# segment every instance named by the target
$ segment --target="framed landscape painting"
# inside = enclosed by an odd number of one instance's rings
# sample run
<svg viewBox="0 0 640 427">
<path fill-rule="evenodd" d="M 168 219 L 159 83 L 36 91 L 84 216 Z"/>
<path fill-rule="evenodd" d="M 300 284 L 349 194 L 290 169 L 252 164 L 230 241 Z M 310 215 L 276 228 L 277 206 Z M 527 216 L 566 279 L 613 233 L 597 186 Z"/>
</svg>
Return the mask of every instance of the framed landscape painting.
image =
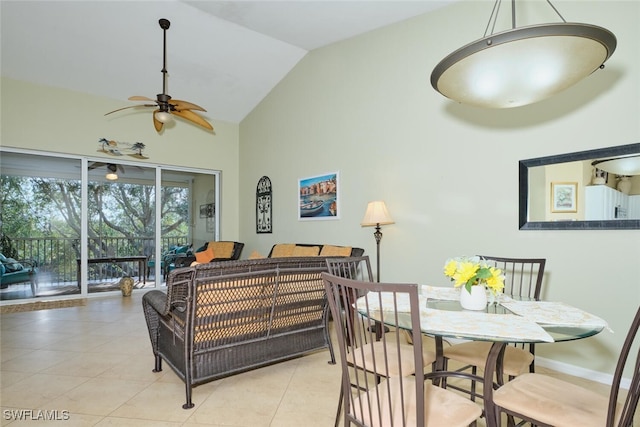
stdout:
<svg viewBox="0 0 640 427">
<path fill-rule="evenodd" d="M 577 212 L 577 182 L 551 182 L 551 213 L 573 213 Z"/>
<path fill-rule="evenodd" d="M 340 215 L 340 205 L 339 196 L 340 192 L 339 183 L 339 176 L 338 172 L 334 172 L 321 175 L 299 179 L 298 184 L 298 220 L 322 220 L 339 219 Z"/>
</svg>

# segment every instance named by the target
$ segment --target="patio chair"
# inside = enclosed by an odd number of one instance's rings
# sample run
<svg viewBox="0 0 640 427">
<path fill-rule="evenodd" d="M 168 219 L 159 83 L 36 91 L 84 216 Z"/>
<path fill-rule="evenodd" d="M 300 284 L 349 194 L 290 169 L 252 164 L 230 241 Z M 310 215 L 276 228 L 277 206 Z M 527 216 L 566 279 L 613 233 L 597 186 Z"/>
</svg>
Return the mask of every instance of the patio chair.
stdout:
<svg viewBox="0 0 640 427">
<path fill-rule="evenodd" d="M 586 388 L 546 375 L 535 373 L 527 373 L 519 376 L 493 392 L 493 401 L 496 420 L 500 420 L 501 412 L 540 427 L 548 426 L 565 427 L 631 427 L 638 405 L 640 393 L 640 347 L 634 346 L 635 360 L 629 361 L 631 378 L 627 395 L 619 401 L 623 371 L 632 351 L 633 344 L 640 326 L 640 308 L 638 308 L 620 353 L 613 379 L 609 396 L 602 395 Z"/>
<path fill-rule="evenodd" d="M 418 286 L 414 284 L 396 284 L 354 280 L 324 273 L 322 275 L 332 316 L 335 324 L 341 362 L 344 416 L 344 426 L 355 424 L 362 427 L 437 426 L 467 426 L 482 415 L 482 407 L 453 392 L 434 385 L 433 378 L 456 373 L 441 372 L 425 374 L 424 367 L 425 363 L 421 337 L 418 292 Z M 380 341 L 375 341 L 375 333 L 356 317 L 379 318 L 384 324 L 399 325 L 411 332 L 413 343 L 408 353 L 397 351 L 407 345 L 401 333 L 384 333 Z M 366 295 L 365 299 L 380 302 L 383 293 L 395 303 L 397 311 L 375 311 L 374 304 L 363 304 L 358 310 L 352 309 L 358 295 Z M 397 372 L 392 376 L 390 370 L 392 365 Z M 356 359 L 359 370 L 353 368 Z M 406 312 L 407 303 L 411 313 Z"/>
<path fill-rule="evenodd" d="M 517 258 L 512 258 L 488 256 L 479 256 L 490 264 L 502 270 L 505 277 L 505 283 L 504 294 L 530 300 L 539 300 L 546 261 L 545 259 Z M 473 341 L 451 345 L 445 348 L 443 352 L 445 359 L 445 370 L 450 359 L 465 364 L 461 370 L 470 368 L 473 374 L 477 374 L 477 367 L 484 369 L 491 346 L 491 342 Z M 503 373 L 511 379 L 525 372 L 534 372 L 535 344 L 513 344 L 506 347 L 503 362 Z M 475 391 L 475 384 L 471 382 L 471 390 L 465 390 L 474 396 L 478 396 Z"/>
<path fill-rule="evenodd" d="M 13 258 L 8 258 L 0 253 L 0 288 L 4 289 L 13 284 L 28 282 L 29 281 L 33 297 L 37 297 L 37 289 L 38 281 L 37 277 L 38 271 L 36 261 L 31 259 L 17 260 Z"/>
</svg>

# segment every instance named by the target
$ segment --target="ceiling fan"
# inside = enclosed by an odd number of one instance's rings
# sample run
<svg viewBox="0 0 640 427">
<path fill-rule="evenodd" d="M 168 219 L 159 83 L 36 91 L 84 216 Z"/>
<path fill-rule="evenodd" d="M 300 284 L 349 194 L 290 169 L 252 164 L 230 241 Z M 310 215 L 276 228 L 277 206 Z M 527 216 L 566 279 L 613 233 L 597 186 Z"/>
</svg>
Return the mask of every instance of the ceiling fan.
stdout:
<svg viewBox="0 0 640 427">
<path fill-rule="evenodd" d="M 108 180 L 113 181 L 118 179 L 118 173 L 124 174 L 125 172 L 124 168 L 122 165 L 111 163 L 98 162 L 94 162 L 88 165 L 88 170 L 98 169 L 96 168 L 106 167 L 107 170 L 106 177 Z"/>
<path fill-rule="evenodd" d="M 192 110 L 207 112 L 204 108 L 190 102 L 172 99 L 166 92 L 166 79 L 167 75 L 166 62 L 166 32 L 170 25 L 170 21 L 166 19 L 160 19 L 159 24 L 163 31 L 163 67 L 161 71 L 163 75 L 163 89 L 161 94 L 157 94 L 156 100 L 143 96 L 132 96 L 128 98 L 131 101 L 136 101 L 153 102 L 147 104 L 124 107 L 105 114 L 106 115 L 129 108 L 144 107 L 158 107 L 153 112 L 153 120 L 154 126 L 157 132 L 161 132 L 164 124 L 172 120 L 172 115 L 185 119 L 209 130 L 213 131 L 212 125 L 199 115 Z"/>
</svg>

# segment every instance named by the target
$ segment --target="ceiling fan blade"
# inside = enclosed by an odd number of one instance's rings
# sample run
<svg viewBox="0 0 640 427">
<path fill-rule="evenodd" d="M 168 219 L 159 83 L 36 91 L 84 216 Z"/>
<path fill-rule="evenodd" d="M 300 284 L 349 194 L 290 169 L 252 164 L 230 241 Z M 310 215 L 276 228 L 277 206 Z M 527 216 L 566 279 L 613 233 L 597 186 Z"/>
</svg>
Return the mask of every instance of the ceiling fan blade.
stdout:
<svg viewBox="0 0 640 427">
<path fill-rule="evenodd" d="M 94 162 L 88 166 L 88 170 L 92 170 L 99 167 L 106 166 L 107 164 L 108 163 L 98 162 Z"/>
<path fill-rule="evenodd" d="M 213 126 L 204 119 L 197 114 L 189 110 L 175 110 L 171 112 L 173 114 L 190 121 L 205 128 L 213 131 Z"/>
<path fill-rule="evenodd" d="M 129 106 L 117 109 L 109 112 L 105 114 L 105 116 L 116 112 L 131 108 L 150 107 L 157 107 L 157 105 L 153 104 L 145 104 L 143 105 L 137 105 Z"/>
<path fill-rule="evenodd" d="M 185 101 L 172 99 L 168 102 L 173 108 L 173 109 L 178 111 L 189 110 L 206 111 L 205 109 L 195 104 Z"/>
<path fill-rule="evenodd" d="M 156 117 L 156 114 L 161 111 L 158 109 L 153 112 L 153 120 L 154 126 L 157 132 L 160 133 L 163 127 L 163 122 L 159 121 Z"/>
<path fill-rule="evenodd" d="M 128 100 L 133 101 L 145 101 L 156 102 L 156 100 L 143 96 L 132 96 L 128 98 Z"/>
</svg>

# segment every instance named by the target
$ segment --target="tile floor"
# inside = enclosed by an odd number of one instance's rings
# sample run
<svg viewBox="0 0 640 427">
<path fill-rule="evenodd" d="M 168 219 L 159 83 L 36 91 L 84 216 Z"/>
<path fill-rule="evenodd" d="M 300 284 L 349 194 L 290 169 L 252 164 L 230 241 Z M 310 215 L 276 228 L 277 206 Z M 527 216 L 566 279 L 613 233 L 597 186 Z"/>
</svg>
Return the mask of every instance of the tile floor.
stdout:
<svg viewBox="0 0 640 427">
<path fill-rule="evenodd" d="M 1 314 L 1 367 L 0 371 L 2 426 L 46 425 L 65 426 L 148 426 L 329 427 L 333 426 L 339 390 L 340 365 L 328 365 L 329 353 L 324 351 L 290 361 L 230 377 L 196 387 L 193 394 L 194 408 L 186 411 L 180 407 L 184 402 L 184 385 L 167 366 L 162 373 L 152 373 L 153 359 L 141 306 L 142 290 L 127 299 L 118 295 L 90 298 L 85 306 Z M 45 421 L 37 419 L 40 409 L 57 418 L 70 418 L 64 421 Z M 607 387 L 600 384 L 587 382 L 588 386 L 608 394 Z M 14 420 L 19 413 L 30 420 Z M 16 409 L 33 410 L 30 416 L 28 412 L 12 412 Z M 586 381 L 568 377 L 581 383 Z"/>
</svg>

